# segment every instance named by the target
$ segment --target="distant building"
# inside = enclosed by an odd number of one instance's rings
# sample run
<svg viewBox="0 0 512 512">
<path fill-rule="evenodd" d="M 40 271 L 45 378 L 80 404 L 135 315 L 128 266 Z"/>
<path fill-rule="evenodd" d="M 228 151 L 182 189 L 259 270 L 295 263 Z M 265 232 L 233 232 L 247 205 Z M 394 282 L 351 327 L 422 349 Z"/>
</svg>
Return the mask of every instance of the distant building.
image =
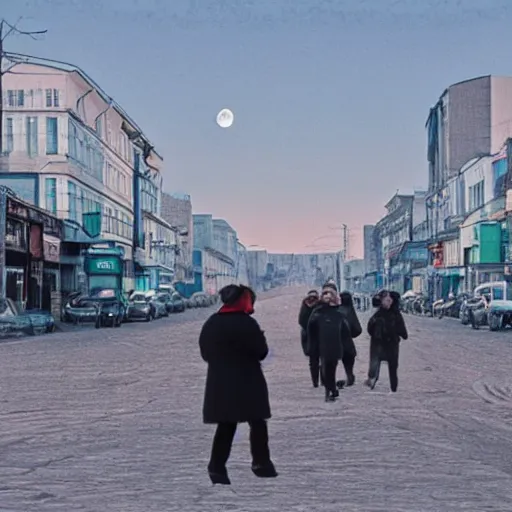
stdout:
<svg viewBox="0 0 512 512">
<path fill-rule="evenodd" d="M 193 278 L 192 271 L 193 231 L 193 219 L 191 199 L 189 195 L 182 195 L 162 193 L 161 215 L 163 219 L 171 225 L 176 228 L 178 248 L 176 258 L 175 280 L 180 281 L 189 280 Z"/>
</svg>

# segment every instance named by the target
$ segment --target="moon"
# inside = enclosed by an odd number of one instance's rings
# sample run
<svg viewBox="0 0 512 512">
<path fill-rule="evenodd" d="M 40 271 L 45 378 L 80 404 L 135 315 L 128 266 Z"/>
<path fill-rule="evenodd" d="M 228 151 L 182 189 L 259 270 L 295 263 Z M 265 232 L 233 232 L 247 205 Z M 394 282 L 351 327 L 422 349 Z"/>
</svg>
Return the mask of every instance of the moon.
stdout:
<svg viewBox="0 0 512 512">
<path fill-rule="evenodd" d="M 222 128 L 227 128 L 231 127 L 234 121 L 234 116 L 233 112 L 229 109 L 228 108 L 224 108 L 217 114 L 216 121 L 218 125 Z"/>
</svg>

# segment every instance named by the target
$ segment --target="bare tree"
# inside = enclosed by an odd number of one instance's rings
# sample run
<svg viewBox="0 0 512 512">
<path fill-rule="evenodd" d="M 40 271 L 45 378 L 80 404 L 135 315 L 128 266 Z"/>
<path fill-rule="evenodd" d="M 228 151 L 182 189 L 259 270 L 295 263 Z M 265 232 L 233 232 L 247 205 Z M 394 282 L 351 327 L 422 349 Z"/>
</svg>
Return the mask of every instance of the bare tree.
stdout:
<svg viewBox="0 0 512 512">
<path fill-rule="evenodd" d="M 37 36 L 39 36 L 47 33 L 47 30 L 31 31 L 23 31 L 18 28 L 18 24 L 21 22 L 22 18 L 19 18 L 15 24 L 11 24 L 4 19 L 0 20 L 0 155 L 3 150 L 3 128 L 4 130 L 3 121 L 3 77 L 13 66 L 7 66 L 4 70 L 4 61 L 5 57 L 4 44 L 5 40 L 10 36 L 15 35 L 27 36 L 37 40 Z"/>
</svg>

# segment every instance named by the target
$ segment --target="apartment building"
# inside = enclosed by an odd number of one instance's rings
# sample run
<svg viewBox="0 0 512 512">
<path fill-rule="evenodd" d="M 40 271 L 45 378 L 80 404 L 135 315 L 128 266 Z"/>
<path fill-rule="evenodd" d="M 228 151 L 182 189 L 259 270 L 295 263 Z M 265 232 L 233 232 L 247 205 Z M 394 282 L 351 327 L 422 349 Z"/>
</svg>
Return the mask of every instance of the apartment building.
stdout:
<svg viewBox="0 0 512 512">
<path fill-rule="evenodd" d="M 126 289 L 134 285 L 137 268 L 134 249 L 145 249 L 143 211 L 158 217 L 160 204 L 162 160 L 138 126 L 122 108 L 105 93 L 95 81 L 78 68 L 57 64 L 40 63 L 35 60 L 16 64 L 3 78 L 3 124 L 2 155 L 0 159 L 0 183 L 10 188 L 23 200 L 47 211 L 84 232 L 84 239 L 120 248 L 124 258 L 124 282 Z"/>
</svg>

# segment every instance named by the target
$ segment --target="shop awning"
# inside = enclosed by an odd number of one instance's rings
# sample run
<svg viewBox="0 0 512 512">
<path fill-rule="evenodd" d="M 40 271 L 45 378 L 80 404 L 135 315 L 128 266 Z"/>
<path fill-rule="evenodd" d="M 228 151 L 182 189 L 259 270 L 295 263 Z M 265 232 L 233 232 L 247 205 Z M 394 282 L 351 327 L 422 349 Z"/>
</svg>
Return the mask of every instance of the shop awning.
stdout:
<svg viewBox="0 0 512 512">
<path fill-rule="evenodd" d="M 56 263 L 59 263 L 60 259 L 60 254 L 61 240 L 54 236 L 44 233 L 43 234 L 43 249 L 44 261 Z"/>
</svg>

